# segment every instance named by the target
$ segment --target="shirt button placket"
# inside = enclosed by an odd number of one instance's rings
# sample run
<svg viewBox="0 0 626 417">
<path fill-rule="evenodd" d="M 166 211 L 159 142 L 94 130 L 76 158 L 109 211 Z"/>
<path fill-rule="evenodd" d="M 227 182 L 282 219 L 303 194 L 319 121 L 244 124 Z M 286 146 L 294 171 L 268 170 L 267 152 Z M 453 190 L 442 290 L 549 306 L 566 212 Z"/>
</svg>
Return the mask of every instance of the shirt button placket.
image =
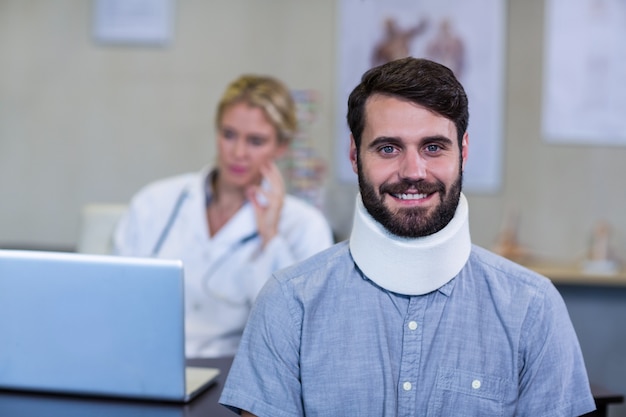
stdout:
<svg viewBox="0 0 626 417">
<path fill-rule="evenodd" d="M 398 400 L 398 417 L 415 415 L 417 389 L 416 382 L 418 377 L 420 365 L 420 357 L 422 338 L 422 330 L 419 322 L 423 316 L 423 306 L 425 301 L 423 297 L 418 296 L 416 297 L 411 297 L 407 314 L 404 321 L 403 342 L 400 375 L 400 388 Z"/>
</svg>

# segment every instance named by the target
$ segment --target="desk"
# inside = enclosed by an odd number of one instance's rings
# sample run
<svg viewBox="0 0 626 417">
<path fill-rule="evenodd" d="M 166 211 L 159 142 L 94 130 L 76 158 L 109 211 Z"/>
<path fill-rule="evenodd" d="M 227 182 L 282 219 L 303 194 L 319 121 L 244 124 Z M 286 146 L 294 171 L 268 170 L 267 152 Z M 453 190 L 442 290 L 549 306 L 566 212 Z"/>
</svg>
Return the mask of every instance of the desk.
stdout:
<svg viewBox="0 0 626 417">
<path fill-rule="evenodd" d="M 88 397 L 81 397 L 61 395 L 5 391 L 0 390 L 0 416 L 57 417 L 81 417 L 85 416 L 136 417 L 142 416 L 151 417 L 235 417 L 234 413 L 217 403 L 233 358 L 220 358 L 218 359 L 193 359 L 188 361 L 189 365 L 198 366 L 217 367 L 222 371 L 217 380 L 209 389 L 187 404 L 147 401 L 141 401 Z M 625 400 L 623 395 L 611 392 L 599 385 L 591 384 L 591 388 L 598 409 L 594 412 L 587 414 L 588 417 L 606 417 L 608 405 L 616 403 L 621 403 Z"/>
<path fill-rule="evenodd" d="M 570 265 L 564 266 L 560 265 L 530 264 L 527 267 L 547 277 L 556 285 L 576 285 L 599 286 L 622 287 L 626 287 L 626 271 L 620 271 L 614 274 L 601 274 L 586 272 L 578 267 Z"/>
<path fill-rule="evenodd" d="M 576 331 L 591 381 L 611 381 L 612 389 L 626 394 L 626 363 L 625 359 L 626 345 L 626 328 L 622 320 L 626 315 L 626 268 L 614 274 L 592 274 L 583 270 L 580 263 L 567 265 L 561 264 L 536 263 L 528 267 L 550 278 L 565 301 L 572 322 Z M 610 408 L 613 415 L 625 416 L 626 405 L 615 405 Z M 623 397 L 614 403 L 624 403 Z M 607 415 L 599 413 L 595 416 Z"/>
<path fill-rule="evenodd" d="M 597 408 L 596 411 L 586 414 L 583 416 L 592 417 L 607 417 L 608 407 L 611 403 L 612 404 L 624 403 L 624 396 L 621 394 L 614 393 L 599 385 L 591 383 L 591 388 Z"/>
<path fill-rule="evenodd" d="M 216 381 L 208 390 L 186 404 L 178 403 L 90 397 L 9 391 L 0 390 L 0 416 L 55 417 L 83 417 L 87 416 L 108 417 L 233 417 L 237 415 L 217 403 L 233 358 L 220 359 L 200 359 L 188 361 L 189 365 L 213 367 L 219 368 L 221 372 Z"/>
</svg>

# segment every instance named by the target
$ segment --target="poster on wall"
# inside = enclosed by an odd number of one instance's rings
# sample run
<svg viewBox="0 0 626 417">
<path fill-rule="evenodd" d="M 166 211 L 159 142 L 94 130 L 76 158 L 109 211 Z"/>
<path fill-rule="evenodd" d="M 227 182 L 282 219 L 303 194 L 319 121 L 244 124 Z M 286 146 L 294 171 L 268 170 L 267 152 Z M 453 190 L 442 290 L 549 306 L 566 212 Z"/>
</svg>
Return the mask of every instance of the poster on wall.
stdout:
<svg viewBox="0 0 626 417">
<path fill-rule="evenodd" d="M 338 23 L 339 27 L 337 107 L 338 111 L 336 131 L 336 173 L 341 182 L 357 182 L 348 157 L 350 133 L 346 123 L 347 101 L 349 94 L 358 83 L 362 74 L 370 68 L 393 59 L 409 56 L 428 58 L 441 63 L 452 69 L 465 88 L 469 101 L 469 156 L 464 175 L 464 191 L 490 193 L 498 190 L 501 183 L 502 138 L 505 25 L 505 0 L 442 0 L 435 2 L 415 0 L 341 0 L 338 4 Z"/>
<path fill-rule="evenodd" d="M 174 0 L 94 0 L 93 12 L 94 28 L 93 26 L 94 37 L 97 42 L 104 44 L 165 45 L 171 41 L 173 32 Z"/>
<path fill-rule="evenodd" d="M 622 0 L 546 0 L 546 16 L 542 126 L 544 139 L 550 143 L 592 145 L 626 145 L 626 119 L 624 115 L 626 107 L 626 51 L 623 44 L 626 37 L 626 3 Z"/>
</svg>

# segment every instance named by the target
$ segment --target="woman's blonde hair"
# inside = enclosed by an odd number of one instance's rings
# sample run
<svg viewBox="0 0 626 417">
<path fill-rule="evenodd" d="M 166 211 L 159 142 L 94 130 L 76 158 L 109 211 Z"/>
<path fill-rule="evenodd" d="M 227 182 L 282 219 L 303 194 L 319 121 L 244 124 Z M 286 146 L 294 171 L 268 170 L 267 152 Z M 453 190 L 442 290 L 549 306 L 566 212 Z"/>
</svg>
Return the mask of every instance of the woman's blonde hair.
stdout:
<svg viewBox="0 0 626 417">
<path fill-rule="evenodd" d="M 218 105 L 216 117 L 216 124 L 219 128 L 224 111 L 232 105 L 242 102 L 261 109 L 277 131 L 279 144 L 288 144 L 296 133 L 297 127 L 297 120 L 295 104 L 289 90 L 283 83 L 276 79 L 268 76 L 244 75 L 229 84 L 224 93 Z"/>
</svg>

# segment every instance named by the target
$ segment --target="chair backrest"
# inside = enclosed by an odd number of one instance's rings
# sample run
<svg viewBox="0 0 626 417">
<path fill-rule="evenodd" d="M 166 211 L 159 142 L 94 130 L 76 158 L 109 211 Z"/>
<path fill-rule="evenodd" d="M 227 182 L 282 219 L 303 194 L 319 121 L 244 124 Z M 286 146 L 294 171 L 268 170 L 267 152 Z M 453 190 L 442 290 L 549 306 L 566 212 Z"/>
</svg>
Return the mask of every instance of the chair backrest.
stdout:
<svg viewBox="0 0 626 417">
<path fill-rule="evenodd" d="M 106 255 L 112 253 L 113 235 L 117 223 L 128 207 L 124 204 L 114 204 L 92 203 L 84 205 L 81 211 L 81 215 L 79 236 L 76 251 L 80 253 L 97 254 L 102 254 Z"/>
</svg>

